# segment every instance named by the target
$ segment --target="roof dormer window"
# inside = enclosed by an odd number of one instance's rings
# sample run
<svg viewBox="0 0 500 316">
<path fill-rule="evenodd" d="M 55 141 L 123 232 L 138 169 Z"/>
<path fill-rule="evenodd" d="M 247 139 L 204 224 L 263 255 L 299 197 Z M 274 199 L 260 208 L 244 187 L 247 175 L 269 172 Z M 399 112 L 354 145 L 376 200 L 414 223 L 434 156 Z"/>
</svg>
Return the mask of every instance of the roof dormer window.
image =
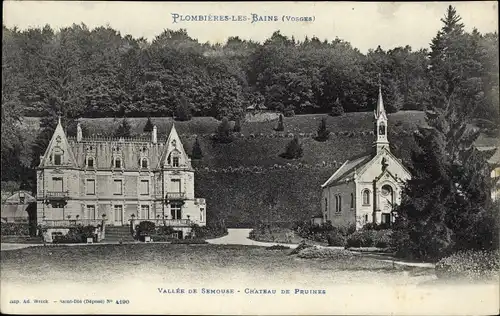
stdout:
<svg viewBox="0 0 500 316">
<path fill-rule="evenodd" d="M 143 168 L 148 168 L 148 160 L 146 158 L 142 158 L 141 161 L 140 165 L 142 169 Z"/>
<path fill-rule="evenodd" d="M 88 157 L 90 158 L 87 158 L 87 167 L 92 168 L 94 167 L 94 159 L 92 157 Z"/>
<path fill-rule="evenodd" d="M 172 166 L 175 167 L 179 167 L 179 158 L 178 156 L 174 156 L 172 159 Z"/>
<path fill-rule="evenodd" d="M 62 163 L 62 154 L 60 153 L 55 153 L 54 156 L 54 165 L 61 165 Z"/>
</svg>

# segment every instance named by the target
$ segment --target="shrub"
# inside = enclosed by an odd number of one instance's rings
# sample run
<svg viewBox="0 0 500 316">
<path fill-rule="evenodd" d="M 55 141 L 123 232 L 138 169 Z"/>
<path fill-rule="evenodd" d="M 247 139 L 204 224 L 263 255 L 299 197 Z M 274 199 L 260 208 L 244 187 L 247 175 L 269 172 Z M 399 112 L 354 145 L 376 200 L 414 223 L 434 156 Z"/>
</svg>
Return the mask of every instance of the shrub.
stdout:
<svg viewBox="0 0 500 316">
<path fill-rule="evenodd" d="M 241 119 L 239 118 L 238 117 L 235 121 L 234 127 L 233 128 L 233 132 L 238 133 L 242 132 L 241 131 Z"/>
<path fill-rule="evenodd" d="M 346 237 L 342 234 L 340 230 L 336 229 L 327 233 L 326 237 L 328 244 L 328 246 L 345 246 L 346 242 Z"/>
<path fill-rule="evenodd" d="M 331 116 L 341 116 L 344 114 L 344 110 L 340 102 L 339 98 L 337 98 L 334 104 L 330 113 Z"/>
<path fill-rule="evenodd" d="M 221 223 L 212 223 L 206 226 L 200 226 L 196 224 L 191 225 L 192 231 L 196 239 L 197 238 L 204 239 L 208 239 L 217 238 L 222 236 L 227 235 L 227 227 Z"/>
<path fill-rule="evenodd" d="M 136 236 L 139 237 L 150 236 L 156 233 L 155 224 L 154 222 L 148 221 L 141 221 L 136 227 Z"/>
<path fill-rule="evenodd" d="M 194 159 L 202 159 L 203 155 L 199 141 L 198 137 L 197 137 L 193 146 L 192 151 L 191 158 Z"/>
<path fill-rule="evenodd" d="M 150 117 L 148 117 L 147 121 L 143 130 L 145 132 L 152 132 L 153 130 L 153 125 Z"/>
<path fill-rule="evenodd" d="M 283 115 L 280 114 L 278 121 L 278 125 L 276 126 L 275 131 L 284 131 L 284 128 Z"/>
<path fill-rule="evenodd" d="M 152 241 L 155 242 L 161 242 L 170 241 L 174 239 L 171 236 L 165 235 L 163 235 L 155 234 L 150 236 Z"/>
<path fill-rule="evenodd" d="M 233 141 L 234 139 L 232 133 L 232 131 L 228 120 L 225 116 L 221 122 L 217 129 L 215 139 L 217 141 L 220 143 L 229 143 Z"/>
<path fill-rule="evenodd" d="M 323 142 L 327 140 L 328 140 L 330 133 L 328 129 L 326 127 L 326 118 L 322 118 L 322 119 L 318 128 L 317 135 L 315 139 L 318 141 Z"/>
<path fill-rule="evenodd" d="M 288 143 L 286 147 L 285 152 L 280 155 L 282 158 L 289 159 L 297 159 L 302 157 L 303 153 L 302 145 L 301 144 L 299 140 L 298 136 L 294 136 L 294 139 L 293 139 Z"/>
<path fill-rule="evenodd" d="M 282 245 L 272 245 L 274 246 L 266 247 L 266 250 L 283 250 L 290 249 L 290 247 Z"/>
<path fill-rule="evenodd" d="M 348 259 L 353 257 L 353 255 L 350 251 L 343 249 L 317 248 L 319 247 L 310 247 L 300 251 L 298 254 L 298 257 L 308 259 L 320 258 L 337 259 Z"/>
<path fill-rule="evenodd" d="M 302 250 L 315 246 L 308 244 L 304 241 L 302 241 L 297 247 L 290 252 L 290 255 L 297 254 L 301 252 Z"/>
<path fill-rule="evenodd" d="M 468 250 L 455 253 L 447 257 L 441 259 L 435 266 L 436 276 L 443 279 L 457 278 L 471 280 L 498 279 L 498 275 L 500 267 L 500 253 L 498 251 L 478 251 Z"/>
<path fill-rule="evenodd" d="M 118 138 L 122 138 L 120 137 L 126 138 L 131 136 L 131 127 L 127 119 L 124 117 L 121 123 L 118 128 L 115 132 L 114 135 L 114 137 Z"/>
<path fill-rule="evenodd" d="M 344 111 L 342 107 L 335 107 L 333 108 L 332 109 L 332 110 L 330 114 L 332 116 L 342 116 L 344 113 Z"/>
<path fill-rule="evenodd" d="M 391 240 L 392 230 L 359 230 L 350 235 L 347 239 L 347 246 L 356 248 L 363 247 L 371 247 L 386 248 L 391 246 Z"/>
<path fill-rule="evenodd" d="M 362 229 L 365 230 L 379 230 L 388 229 L 390 224 L 386 223 L 381 223 L 379 224 L 370 222 L 365 224 Z"/>
<path fill-rule="evenodd" d="M 29 236 L 30 234 L 30 227 L 28 223 L 6 223 L 2 222 L 0 228 L 1 226 L 1 235 L 4 236 L 10 235 L 21 236 Z"/>
<path fill-rule="evenodd" d="M 157 235 L 159 235 L 170 236 L 176 232 L 173 228 L 174 227 L 168 226 L 158 226 L 160 227 L 156 227 L 155 231 Z"/>
<path fill-rule="evenodd" d="M 295 114 L 293 107 L 287 107 L 283 112 L 284 116 L 287 117 L 293 117 Z"/>
<path fill-rule="evenodd" d="M 85 243 L 87 240 L 87 238 L 93 238 L 94 241 L 98 241 L 95 234 L 95 227 L 91 225 L 83 226 L 71 227 L 66 235 L 56 235 L 54 238 L 53 243 Z"/>
</svg>

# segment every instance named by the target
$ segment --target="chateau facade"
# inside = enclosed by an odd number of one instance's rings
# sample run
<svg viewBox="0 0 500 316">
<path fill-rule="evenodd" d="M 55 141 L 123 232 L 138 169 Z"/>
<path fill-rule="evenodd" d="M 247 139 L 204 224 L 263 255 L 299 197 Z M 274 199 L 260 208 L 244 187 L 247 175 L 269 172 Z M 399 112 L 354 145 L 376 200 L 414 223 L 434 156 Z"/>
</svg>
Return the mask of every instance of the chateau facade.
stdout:
<svg viewBox="0 0 500 316">
<path fill-rule="evenodd" d="M 400 203 L 401 197 L 401 191 L 404 184 L 411 176 L 409 172 L 398 158 L 391 153 L 387 136 L 388 120 L 384 106 L 380 86 L 379 93 L 375 114 L 375 139 L 372 150 L 367 154 L 349 159 L 321 186 L 322 190 L 321 206 L 323 221 L 331 221 L 332 225 L 345 227 L 354 226 L 358 229 L 367 223 L 392 223 L 394 219 L 393 206 Z"/>
<path fill-rule="evenodd" d="M 194 171 L 174 125 L 166 140 L 159 141 L 155 125 L 149 139 L 111 139 L 83 138 L 80 124 L 78 124 L 76 138 L 67 137 L 59 120 L 57 127 L 37 169 L 37 223 L 50 227 L 62 227 L 71 225 L 74 221 L 95 225 L 106 219 L 106 225 L 117 226 L 126 226 L 133 219 L 135 224 L 145 220 L 153 221 L 158 225 L 167 225 L 184 234 L 188 233 L 192 224 L 206 225 L 206 206 L 205 199 L 194 197 Z"/>
</svg>

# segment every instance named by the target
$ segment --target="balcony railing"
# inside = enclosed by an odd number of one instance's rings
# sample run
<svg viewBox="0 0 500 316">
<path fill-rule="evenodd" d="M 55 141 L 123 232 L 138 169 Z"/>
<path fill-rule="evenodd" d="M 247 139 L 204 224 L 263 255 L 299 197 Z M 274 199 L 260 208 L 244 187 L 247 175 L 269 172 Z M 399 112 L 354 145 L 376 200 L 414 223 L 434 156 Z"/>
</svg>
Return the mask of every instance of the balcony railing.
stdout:
<svg viewBox="0 0 500 316">
<path fill-rule="evenodd" d="M 162 226 L 183 227 L 189 227 L 193 224 L 191 220 L 189 219 L 139 219 L 135 218 L 134 221 L 134 225 L 138 225 L 141 222 L 145 221 L 149 221 L 155 223 L 156 226 Z"/>
<path fill-rule="evenodd" d="M 168 192 L 166 196 L 166 199 L 169 200 L 182 200 L 186 199 L 186 194 L 183 192 Z"/>
<path fill-rule="evenodd" d="M 67 227 L 82 226 L 86 226 L 90 225 L 94 226 L 101 225 L 102 223 L 102 219 L 82 219 L 74 220 L 68 219 L 70 220 L 43 220 L 41 224 L 46 227 Z"/>
<path fill-rule="evenodd" d="M 46 191 L 45 194 L 45 198 L 48 199 L 58 199 L 62 200 L 70 198 L 69 197 L 69 192 L 67 191 Z"/>
</svg>

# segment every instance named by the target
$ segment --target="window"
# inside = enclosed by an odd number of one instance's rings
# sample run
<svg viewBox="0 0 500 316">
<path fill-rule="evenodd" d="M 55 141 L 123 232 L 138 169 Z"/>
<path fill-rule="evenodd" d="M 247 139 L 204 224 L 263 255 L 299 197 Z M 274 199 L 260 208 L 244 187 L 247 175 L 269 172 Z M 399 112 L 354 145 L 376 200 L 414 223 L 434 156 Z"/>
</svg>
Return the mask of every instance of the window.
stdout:
<svg viewBox="0 0 500 316">
<path fill-rule="evenodd" d="M 53 191 L 56 192 L 63 192 L 63 178 L 59 177 L 54 177 L 53 179 L 52 177 L 53 187 Z"/>
<path fill-rule="evenodd" d="M 385 123 L 381 123 L 379 127 L 379 135 L 385 135 Z"/>
<path fill-rule="evenodd" d="M 363 205 L 370 205 L 370 191 L 367 189 L 362 192 L 363 200 Z"/>
<path fill-rule="evenodd" d="M 181 180 L 179 179 L 171 179 L 171 191 L 169 192 L 181 192 Z"/>
<path fill-rule="evenodd" d="M 114 208 L 114 220 L 118 222 L 121 222 L 123 218 L 123 206 L 121 205 L 115 205 Z"/>
<path fill-rule="evenodd" d="M 390 214 L 388 213 L 382 213 L 381 219 L 381 223 L 384 224 L 390 224 Z"/>
<path fill-rule="evenodd" d="M 86 186 L 87 195 L 95 195 L 95 180 L 93 179 L 87 179 Z"/>
<path fill-rule="evenodd" d="M 364 218 L 366 223 L 367 221 L 368 223 L 368 214 L 365 214 Z"/>
<path fill-rule="evenodd" d="M 122 185 L 122 180 L 114 180 L 114 195 L 122 195 L 123 193 L 122 188 L 123 190 Z"/>
<path fill-rule="evenodd" d="M 148 162 L 146 158 L 143 158 L 141 161 L 141 168 L 148 168 Z"/>
<path fill-rule="evenodd" d="M 115 158 L 114 165 L 115 168 L 121 168 L 121 159 L 119 158 Z"/>
<path fill-rule="evenodd" d="M 89 219 L 93 219 L 93 220 L 97 219 L 97 215 L 95 210 L 95 206 L 93 205 L 87 205 L 87 218 Z"/>
<path fill-rule="evenodd" d="M 141 214 L 139 216 L 140 219 L 150 219 L 149 209 L 149 205 L 141 205 Z"/>
<path fill-rule="evenodd" d="M 353 209 L 354 207 L 354 195 L 352 192 L 350 195 L 351 199 L 350 204 L 350 208 Z"/>
<path fill-rule="evenodd" d="M 384 185 L 381 190 L 382 195 L 391 205 L 393 202 L 393 191 L 392 187 L 388 185 Z"/>
<path fill-rule="evenodd" d="M 325 198 L 325 213 L 329 212 L 328 211 L 328 200 L 329 199 Z"/>
<path fill-rule="evenodd" d="M 87 167 L 92 168 L 94 167 L 94 159 L 91 157 L 90 156 L 87 160 Z"/>
<path fill-rule="evenodd" d="M 170 207 L 171 209 L 171 215 L 172 219 L 182 219 L 181 208 L 181 204 L 177 203 L 172 203 Z"/>
<path fill-rule="evenodd" d="M 175 156 L 173 158 L 173 167 L 179 167 L 179 157 Z"/>
<path fill-rule="evenodd" d="M 200 210 L 200 222 L 203 222 L 203 216 L 204 210 L 202 207 Z"/>
<path fill-rule="evenodd" d="M 54 155 L 54 165 L 61 165 L 62 163 L 62 154 L 57 153 L 55 154 Z"/>
<path fill-rule="evenodd" d="M 148 195 L 149 193 L 149 180 L 141 180 L 140 183 L 140 194 L 143 195 Z"/>
<path fill-rule="evenodd" d="M 336 198 L 336 212 L 339 213 L 341 212 L 341 209 L 342 199 L 340 195 L 337 195 Z"/>
</svg>

